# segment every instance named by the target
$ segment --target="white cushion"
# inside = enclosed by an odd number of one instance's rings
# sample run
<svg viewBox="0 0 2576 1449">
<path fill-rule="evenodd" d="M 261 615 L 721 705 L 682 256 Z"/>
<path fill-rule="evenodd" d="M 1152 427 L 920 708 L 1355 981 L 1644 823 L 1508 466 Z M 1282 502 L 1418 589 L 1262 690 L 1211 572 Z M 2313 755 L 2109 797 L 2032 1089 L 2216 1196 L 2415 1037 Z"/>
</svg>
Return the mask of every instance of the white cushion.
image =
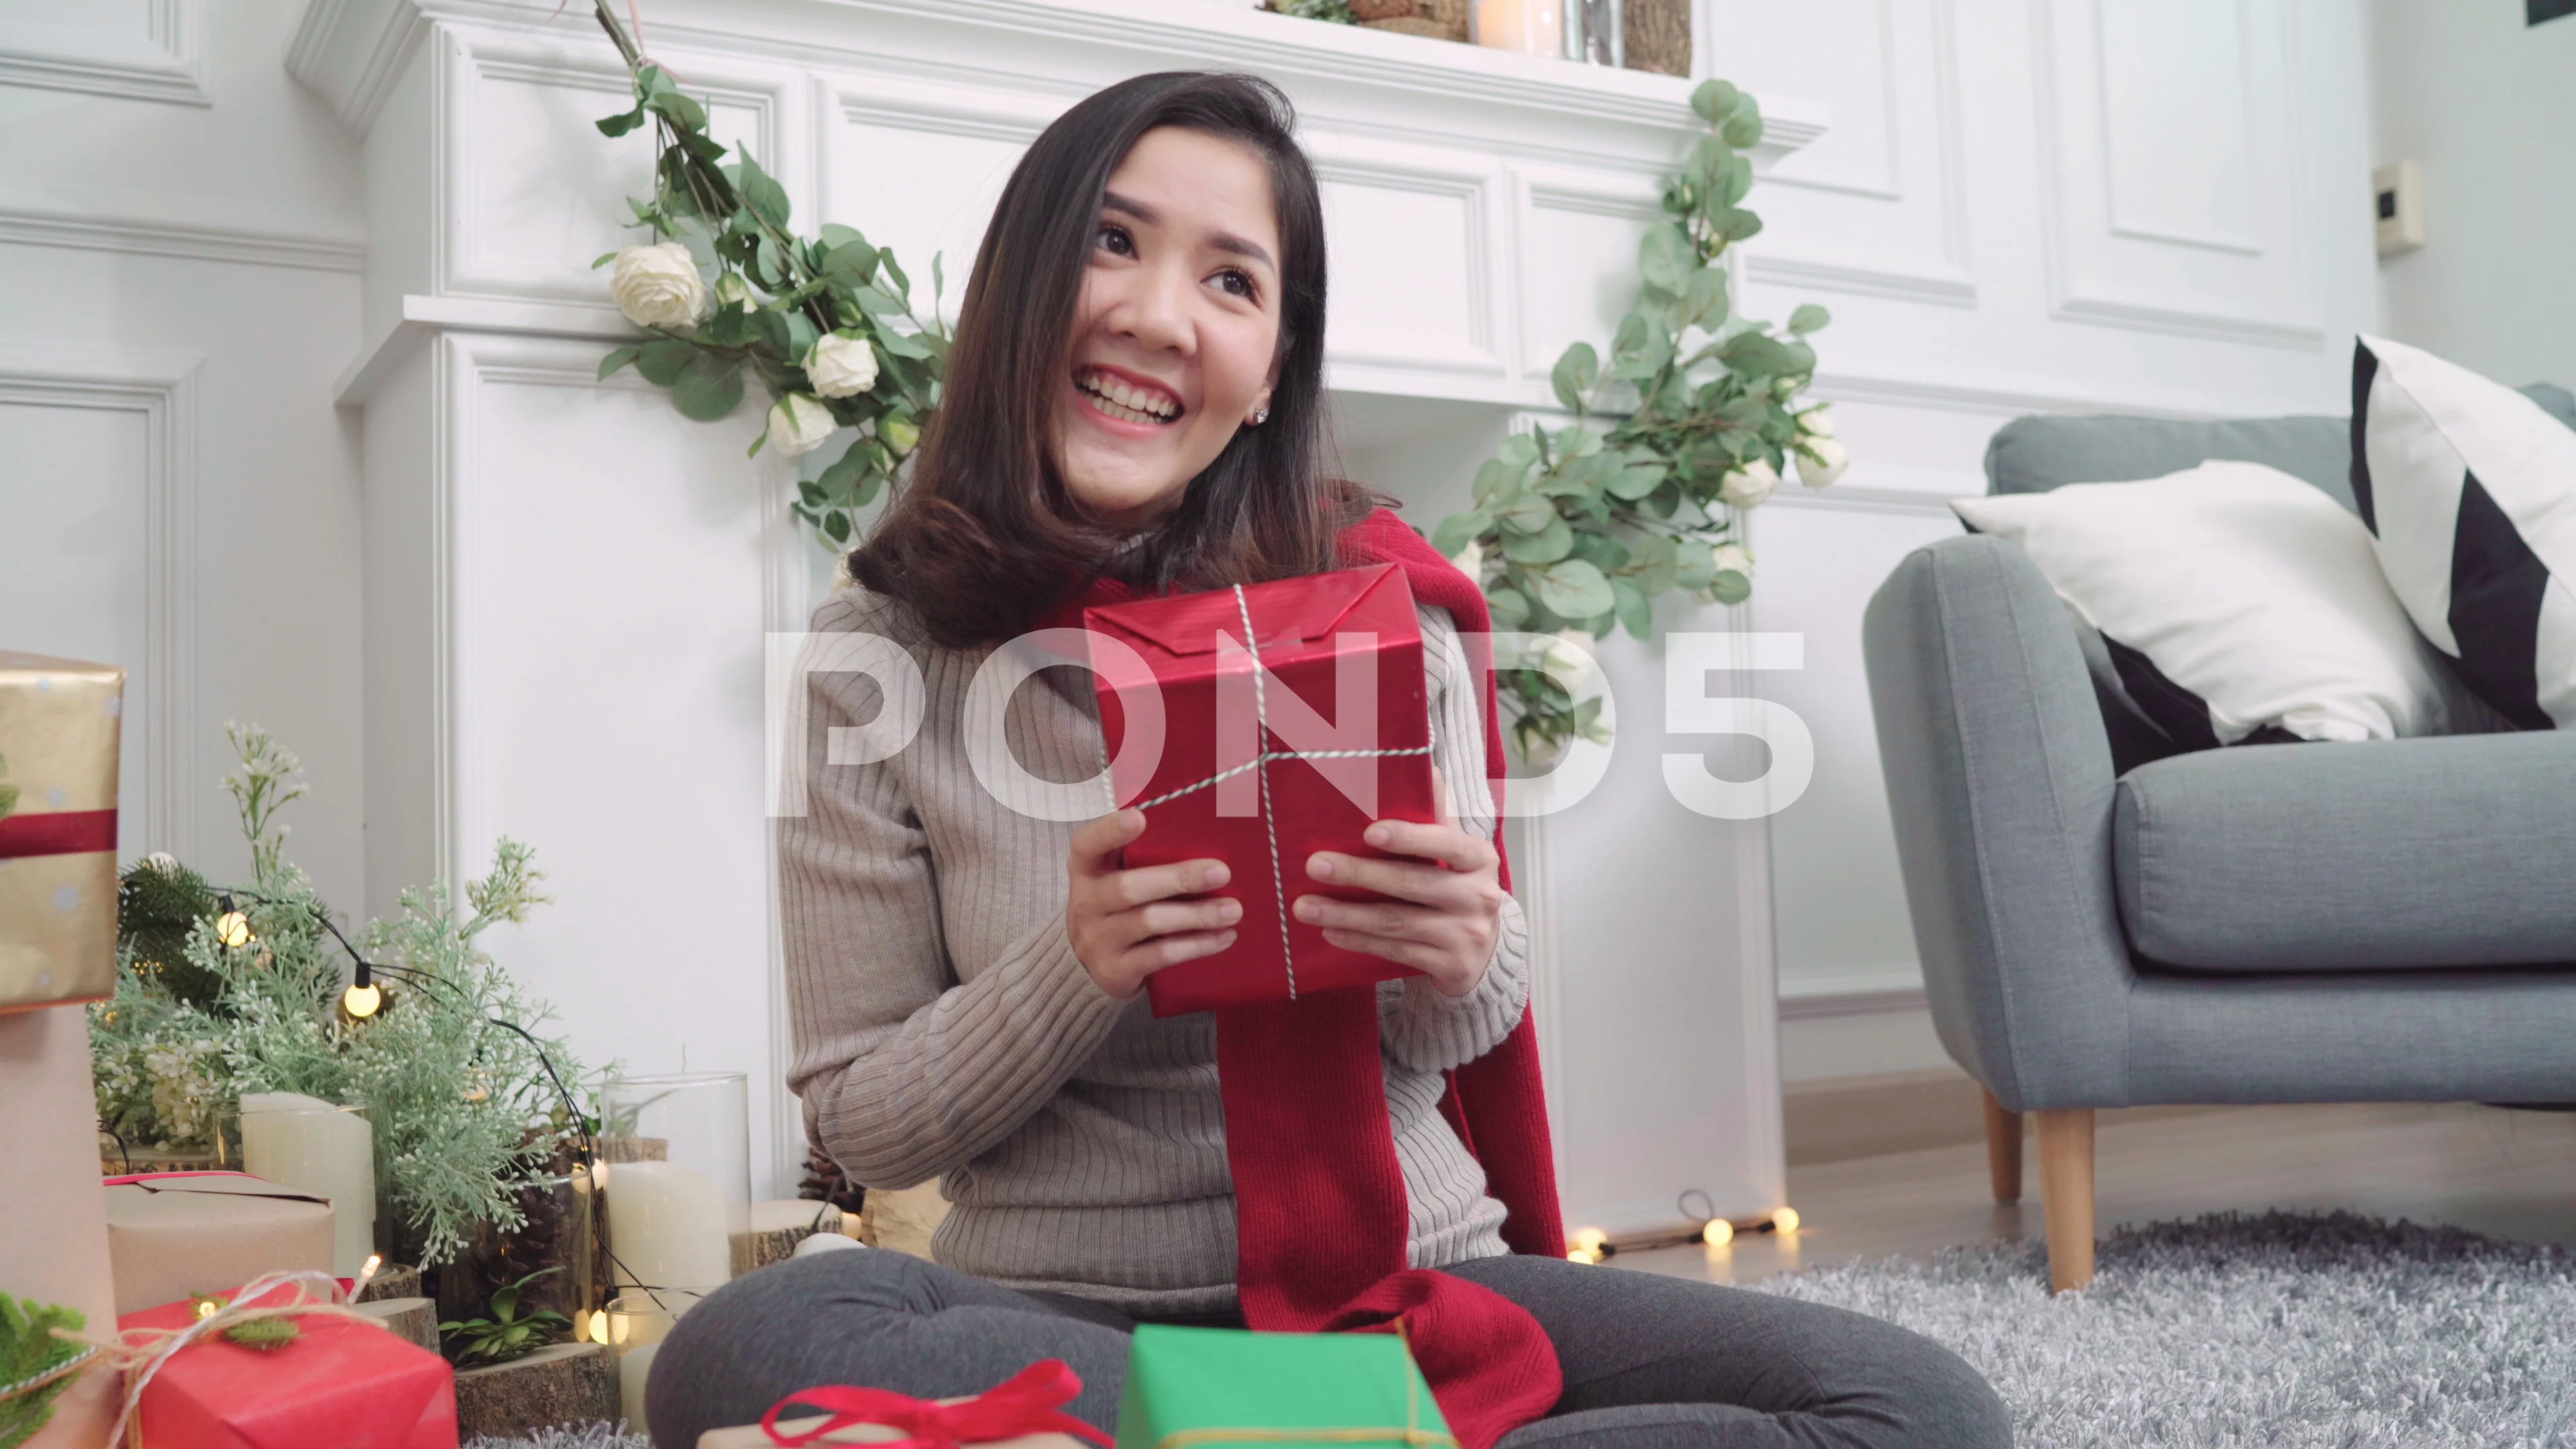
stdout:
<svg viewBox="0 0 2576 1449">
<path fill-rule="evenodd" d="M 2049 492 L 1955 500 L 1951 505 L 1971 527 L 2020 544 L 2078 616 L 2104 636 L 2127 696 L 2178 744 L 2198 747 L 2283 738 L 2350 741 L 2453 732 L 2473 704 L 2411 624 L 2373 557 L 2371 537 L 2361 523 L 2318 488 L 2266 465 L 2215 460 L 2167 477 L 2138 482 L 2065 485 Z"/>
<path fill-rule="evenodd" d="M 2576 434 L 2523 395 L 2414 347 L 2364 336 L 2355 350 L 2354 492 L 2386 576 L 2422 634 L 2456 663 L 2463 680 L 2499 712 L 2522 728 L 2576 727 Z"/>
</svg>

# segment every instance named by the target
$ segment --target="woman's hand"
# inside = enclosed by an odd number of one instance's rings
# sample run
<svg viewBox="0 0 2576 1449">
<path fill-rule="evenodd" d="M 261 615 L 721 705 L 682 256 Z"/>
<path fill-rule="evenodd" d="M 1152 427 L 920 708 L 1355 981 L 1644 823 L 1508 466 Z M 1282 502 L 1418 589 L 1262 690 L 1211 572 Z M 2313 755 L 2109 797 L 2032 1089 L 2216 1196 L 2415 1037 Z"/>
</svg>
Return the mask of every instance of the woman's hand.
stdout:
<svg viewBox="0 0 2576 1449">
<path fill-rule="evenodd" d="M 1230 875 L 1222 862 L 1208 858 L 1129 870 L 1116 868 L 1118 852 L 1145 832 L 1145 814 L 1131 808 L 1089 821 L 1073 832 L 1068 862 L 1070 887 L 1066 917 L 1067 935 L 1078 960 L 1103 992 L 1121 1001 L 1136 996 L 1149 975 L 1166 967 L 1222 951 L 1234 943 L 1242 908 L 1234 898 L 1186 898 L 1224 886 Z"/>
<path fill-rule="evenodd" d="M 1384 958 L 1423 972 L 1448 997 L 1465 997 L 1480 985 L 1498 942 L 1501 908 L 1506 895 L 1498 879 L 1499 854 L 1492 844 L 1458 827 L 1444 785 L 1435 771 L 1436 825 L 1386 819 L 1371 824 L 1363 836 L 1371 846 L 1424 862 L 1365 858 L 1319 851 L 1306 863 L 1310 877 L 1336 885 L 1365 888 L 1395 899 L 1383 902 L 1353 902 L 1317 895 L 1299 896 L 1293 906 L 1298 920 L 1324 926 L 1327 941 L 1344 948 Z"/>
</svg>

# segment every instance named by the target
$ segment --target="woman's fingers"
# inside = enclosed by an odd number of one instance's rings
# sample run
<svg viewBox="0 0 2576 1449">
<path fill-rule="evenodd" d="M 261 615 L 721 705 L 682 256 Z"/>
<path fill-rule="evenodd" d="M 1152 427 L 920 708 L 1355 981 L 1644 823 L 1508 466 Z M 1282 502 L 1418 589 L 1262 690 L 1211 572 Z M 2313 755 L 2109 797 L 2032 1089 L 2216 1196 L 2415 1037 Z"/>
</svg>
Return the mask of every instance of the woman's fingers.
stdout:
<svg viewBox="0 0 2576 1449">
<path fill-rule="evenodd" d="M 1499 884 L 1476 869 L 1454 869 L 1407 860 L 1391 860 L 1349 856 L 1334 852 L 1319 852 L 1308 860 L 1308 874 L 1314 879 L 1340 886 L 1361 888 L 1424 905 L 1459 908 L 1481 903 L 1488 894 L 1499 895 Z"/>
<path fill-rule="evenodd" d="M 1143 811 L 1129 809 L 1117 811 L 1083 823 L 1073 833 L 1070 840 L 1069 867 L 1074 875 L 1105 876 L 1115 871 L 1117 852 L 1142 834 L 1145 826 Z"/>
<path fill-rule="evenodd" d="M 1354 930 L 1328 929 L 1323 933 L 1327 942 L 1341 948 L 1380 957 L 1430 974 L 1446 963 L 1447 957 L 1439 948 L 1419 941 Z"/>
<path fill-rule="evenodd" d="M 1196 932 L 1153 937 L 1137 949 L 1150 957 L 1142 973 L 1149 974 L 1188 961 L 1219 953 L 1234 945 L 1238 932 L 1230 929 L 1213 932 Z"/>
<path fill-rule="evenodd" d="M 1500 858 L 1491 842 L 1470 834 L 1453 823 L 1428 824 L 1392 819 L 1373 822 L 1363 836 L 1368 844 L 1396 855 L 1441 861 L 1454 870 L 1473 872 L 1493 867 Z"/>
<path fill-rule="evenodd" d="M 1132 911 L 1138 940 L 1183 932 L 1220 930 L 1234 925 L 1241 919 L 1242 907 L 1233 897 L 1187 901 L 1159 901 Z"/>
</svg>

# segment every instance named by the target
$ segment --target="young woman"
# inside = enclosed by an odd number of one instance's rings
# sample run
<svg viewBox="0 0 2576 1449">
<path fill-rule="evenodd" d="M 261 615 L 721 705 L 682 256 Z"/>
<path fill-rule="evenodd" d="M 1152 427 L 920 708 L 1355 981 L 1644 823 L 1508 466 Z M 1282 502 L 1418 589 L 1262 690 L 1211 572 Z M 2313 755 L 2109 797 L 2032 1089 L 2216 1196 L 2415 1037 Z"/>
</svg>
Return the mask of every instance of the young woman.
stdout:
<svg viewBox="0 0 2576 1449">
<path fill-rule="evenodd" d="M 826 741 L 892 703 L 867 674 L 816 674 L 809 685 L 809 814 L 780 826 L 797 1090 L 810 1133 L 860 1181 L 890 1189 L 937 1177 L 955 1206 L 936 1237 L 938 1263 L 864 1250 L 795 1261 L 737 1281 L 683 1318 L 656 1360 L 649 1406 L 657 1443 L 679 1449 L 806 1386 L 851 1382 L 935 1398 L 979 1393 L 1042 1357 L 1067 1360 L 1088 1386 L 1072 1412 L 1110 1427 L 1136 1321 L 1314 1326 L 1284 1304 L 1311 1298 L 1381 1230 L 1391 1290 L 1477 1326 L 1421 1351 L 1436 1383 L 1489 1371 L 1517 1332 L 1506 1446 L 1565 1440 L 1625 1449 L 1776 1445 L 1991 1446 L 2010 1442 L 2003 1406 L 1970 1367 L 1925 1339 L 1868 1318 L 1751 1292 L 1571 1264 L 1525 1231 L 1555 1209 L 1506 1203 L 1439 1106 L 1448 1082 L 1509 1049 L 1527 1007 L 1527 935 L 1492 842 L 1490 713 L 1450 609 L 1419 607 L 1444 820 L 1373 825 L 1385 861 L 1325 853 L 1289 865 L 1294 910 L 1339 945 L 1387 957 L 1420 973 L 1366 994 L 1326 993 L 1357 1010 L 1369 1111 L 1347 1154 L 1252 1167 L 1245 1138 L 1294 1139 L 1306 1124 L 1293 1089 L 1251 1102 L 1226 1090 L 1280 1069 L 1276 1038 L 1305 1017 L 1150 1016 L 1141 988 L 1153 972 L 1227 949 L 1246 927 L 1217 860 L 1121 870 L 1120 851 L 1150 825 L 1133 809 L 1075 824 L 1011 810 L 980 782 L 969 684 L 994 651 L 1101 594 L 1203 590 L 1397 555 L 1427 592 L 1480 614 L 1476 595 L 1325 468 L 1323 221 L 1315 183 L 1277 91 L 1242 75 L 1159 74 L 1123 82 L 1078 104 L 1038 139 L 1005 189 L 965 294 L 944 412 L 907 489 L 851 564 L 859 584 L 818 610 L 814 629 L 891 638 L 921 666 L 923 723 L 909 747 L 871 765 L 831 765 Z M 1000 733 L 1025 771 L 1059 783 L 1095 776 L 1104 754 L 1088 678 L 1048 668 L 1007 700 Z M 1386 1162 L 1392 1223 L 1370 1222 L 1354 1182 L 1371 1159 Z M 1382 906 L 1296 894 L 1297 875 L 1382 891 Z"/>
</svg>

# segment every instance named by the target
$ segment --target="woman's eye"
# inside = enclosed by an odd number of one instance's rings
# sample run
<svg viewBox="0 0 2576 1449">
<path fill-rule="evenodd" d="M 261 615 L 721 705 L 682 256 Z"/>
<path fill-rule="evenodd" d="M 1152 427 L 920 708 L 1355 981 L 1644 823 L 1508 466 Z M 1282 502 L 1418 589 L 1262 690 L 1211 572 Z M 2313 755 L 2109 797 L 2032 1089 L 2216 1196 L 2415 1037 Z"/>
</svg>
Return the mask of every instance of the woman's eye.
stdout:
<svg viewBox="0 0 2576 1449">
<path fill-rule="evenodd" d="M 1134 244 L 1132 238 L 1125 228 L 1110 224 L 1103 224 L 1098 230 L 1096 237 L 1096 246 L 1115 255 L 1130 256 L 1134 254 Z"/>
<path fill-rule="evenodd" d="M 1238 270 L 1229 269 L 1218 274 L 1215 280 L 1218 286 L 1230 295 L 1249 300 L 1257 297 L 1257 289 L 1250 275 Z"/>
</svg>

